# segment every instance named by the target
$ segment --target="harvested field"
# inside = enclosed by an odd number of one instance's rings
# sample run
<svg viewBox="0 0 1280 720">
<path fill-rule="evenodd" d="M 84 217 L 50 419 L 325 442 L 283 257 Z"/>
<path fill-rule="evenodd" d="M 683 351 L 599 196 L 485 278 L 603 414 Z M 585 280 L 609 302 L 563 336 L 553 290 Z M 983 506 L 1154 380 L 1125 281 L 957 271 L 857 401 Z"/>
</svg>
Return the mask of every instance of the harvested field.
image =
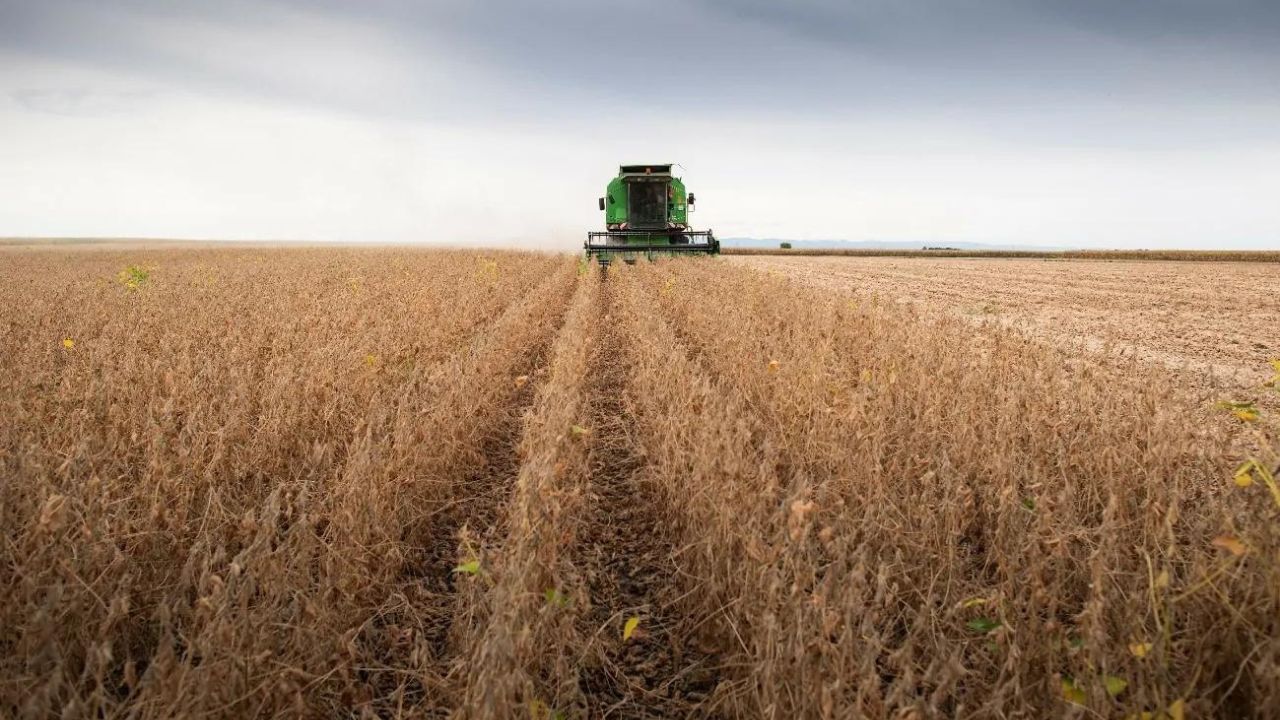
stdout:
<svg viewBox="0 0 1280 720">
<path fill-rule="evenodd" d="M 1126 353 L 1169 368 L 1191 370 L 1213 387 L 1252 387 L 1269 378 L 1267 361 L 1280 356 L 1280 269 L 1266 263 L 1228 263 L 920 258 L 774 257 L 732 257 L 733 262 L 789 275 L 810 286 L 872 294 L 914 305 L 922 312 L 941 311 L 981 322 L 994 320 L 1061 349 Z"/>
<path fill-rule="evenodd" d="M 1256 262 L 1271 263 L 1280 262 L 1280 252 L 1267 250 L 1049 250 L 994 250 L 933 247 L 910 249 L 868 248 L 797 248 L 727 246 L 722 249 L 724 255 L 798 257 L 887 257 L 910 258 L 1010 258 L 1033 259 L 1128 261 Z"/>
<path fill-rule="evenodd" d="M 94 248 L 4 249 L 0 288 L 0 717 L 707 717 L 722 718 L 1273 717 L 1280 704 L 1280 516 L 1274 402 L 1276 292 L 1266 266 L 936 260 L 755 258 L 673 260 L 601 269 L 566 256 L 503 252 L 312 248 Z M 1198 379 L 1196 393 L 1169 381 L 1171 366 Z M 1216 407 L 1211 399 L 1228 388 L 1243 405 Z"/>
</svg>

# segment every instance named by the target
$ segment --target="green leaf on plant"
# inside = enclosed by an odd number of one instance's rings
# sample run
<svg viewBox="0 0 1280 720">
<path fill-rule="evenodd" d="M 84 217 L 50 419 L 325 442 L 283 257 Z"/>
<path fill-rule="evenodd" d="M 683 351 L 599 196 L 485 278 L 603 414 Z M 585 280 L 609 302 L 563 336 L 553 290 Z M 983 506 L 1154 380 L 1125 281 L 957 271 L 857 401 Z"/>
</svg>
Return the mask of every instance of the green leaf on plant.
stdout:
<svg viewBox="0 0 1280 720">
<path fill-rule="evenodd" d="M 1245 422 L 1254 422 L 1258 420 L 1260 416 L 1260 412 L 1253 402 L 1223 401 L 1218 403 L 1218 407 L 1229 411 L 1238 419 Z"/>
<path fill-rule="evenodd" d="M 1108 675 L 1104 677 L 1104 682 L 1107 693 L 1112 697 L 1116 697 L 1125 691 L 1128 685 L 1128 681 L 1122 678 L 1115 676 Z"/>
<path fill-rule="evenodd" d="M 1002 622 L 984 617 L 968 621 L 965 626 L 976 632 L 984 634 L 988 633 L 1001 626 Z"/>
<path fill-rule="evenodd" d="M 1086 696 L 1083 690 L 1077 687 L 1073 679 L 1069 676 L 1064 676 L 1061 682 L 1062 692 L 1065 699 L 1069 702 L 1083 705 L 1086 701 Z"/>
<path fill-rule="evenodd" d="M 117 279 L 120 284 L 130 291 L 137 291 L 149 278 L 150 271 L 146 268 L 136 265 L 130 265 L 118 273 Z"/>
</svg>

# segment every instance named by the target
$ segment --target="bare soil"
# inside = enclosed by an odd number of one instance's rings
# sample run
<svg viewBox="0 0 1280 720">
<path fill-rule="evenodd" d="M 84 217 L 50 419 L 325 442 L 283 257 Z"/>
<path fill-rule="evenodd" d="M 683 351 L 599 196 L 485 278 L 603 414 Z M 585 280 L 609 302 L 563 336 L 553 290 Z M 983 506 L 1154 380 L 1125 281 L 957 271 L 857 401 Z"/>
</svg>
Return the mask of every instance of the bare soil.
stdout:
<svg viewBox="0 0 1280 720">
<path fill-rule="evenodd" d="M 590 487 L 595 521 L 582 530 L 582 552 L 590 569 L 587 577 L 592 604 L 584 634 L 590 635 L 597 655 L 583 676 L 591 717 L 648 718 L 687 716 L 716 688 L 713 659 L 682 640 L 695 623 L 674 610 L 679 572 L 670 531 L 663 526 L 657 496 L 644 477 L 645 459 L 632 436 L 637 423 L 628 399 L 628 365 L 623 344 L 606 313 L 602 318 L 602 340 L 593 365 L 595 374 L 589 383 L 589 408 L 593 439 L 590 460 Z M 632 639 L 621 638 L 628 618 L 640 620 Z M 606 283 L 604 290 L 606 308 L 611 304 L 611 287 Z"/>
</svg>

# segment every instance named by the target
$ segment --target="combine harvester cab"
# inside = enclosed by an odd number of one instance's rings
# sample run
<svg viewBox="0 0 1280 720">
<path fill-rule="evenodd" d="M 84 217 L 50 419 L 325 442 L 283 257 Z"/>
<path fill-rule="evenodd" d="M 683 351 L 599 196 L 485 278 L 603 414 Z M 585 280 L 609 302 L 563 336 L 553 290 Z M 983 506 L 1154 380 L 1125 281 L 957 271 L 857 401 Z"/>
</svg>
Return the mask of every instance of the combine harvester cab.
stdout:
<svg viewBox="0 0 1280 720">
<path fill-rule="evenodd" d="M 697 231 L 690 229 L 688 214 L 694 209 L 695 195 L 687 193 L 682 179 L 672 176 L 672 164 L 654 165 L 622 165 L 618 174 L 607 186 L 606 196 L 599 199 L 598 206 L 605 214 L 605 231 L 589 232 L 584 246 L 588 258 L 596 257 L 603 266 L 616 257 L 632 264 L 640 255 L 650 259 L 659 254 L 719 254 L 719 244 L 711 230 Z"/>
</svg>

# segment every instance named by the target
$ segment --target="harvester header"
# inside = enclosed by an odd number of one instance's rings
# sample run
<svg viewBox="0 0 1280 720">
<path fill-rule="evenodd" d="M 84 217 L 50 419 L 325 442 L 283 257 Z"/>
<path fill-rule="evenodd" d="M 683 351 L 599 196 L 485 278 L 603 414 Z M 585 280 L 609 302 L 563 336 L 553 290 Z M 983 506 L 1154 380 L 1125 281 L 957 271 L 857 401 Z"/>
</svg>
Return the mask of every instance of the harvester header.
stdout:
<svg viewBox="0 0 1280 720">
<path fill-rule="evenodd" d="M 710 230 L 698 231 L 692 229 L 687 217 L 695 208 L 695 195 L 687 192 L 683 181 L 672 174 L 672 164 L 649 164 L 644 165 L 620 165 L 618 175 L 608 183 L 605 196 L 598 199 L 598 208 L 605 213 L 605 231 L 589 232 L 584 247 L 589 257 L 597 257 L 603 265 L 618 256 L 631 263 L 640 255 L 651 258 L 656 254 L 718 254 L 720 245 Z"/>
</svg>

